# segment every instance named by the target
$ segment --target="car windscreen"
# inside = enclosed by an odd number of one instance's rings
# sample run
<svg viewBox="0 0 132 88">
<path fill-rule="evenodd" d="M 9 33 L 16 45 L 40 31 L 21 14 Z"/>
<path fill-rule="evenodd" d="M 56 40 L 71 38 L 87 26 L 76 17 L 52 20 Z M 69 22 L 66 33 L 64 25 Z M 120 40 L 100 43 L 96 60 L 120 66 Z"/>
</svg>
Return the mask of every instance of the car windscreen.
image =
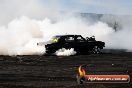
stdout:
<svg viewBox="0 0 132 88">
<path fill-rule="evenodd" d="M 58 42 L 58 41 L 60 37 L 61 36 L 53 36 L 50 41 L 53 43 Z"/>
</svg>

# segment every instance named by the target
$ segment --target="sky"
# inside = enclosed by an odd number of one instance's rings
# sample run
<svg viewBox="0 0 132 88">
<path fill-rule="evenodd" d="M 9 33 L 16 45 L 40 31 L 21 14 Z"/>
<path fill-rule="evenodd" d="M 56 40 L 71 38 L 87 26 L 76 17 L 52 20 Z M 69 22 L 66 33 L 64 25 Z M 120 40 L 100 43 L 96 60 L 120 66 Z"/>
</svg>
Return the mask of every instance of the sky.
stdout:
<svg viewBox="0 0 132 88">
<path fill-rule="evenodd" d="M 57 16 L 61 15 L 59 14 L 63 12 L 74 13 L 89 13 L 106 14 L 128 15 L 132 15 L 132 0 L 0 0 L 0 25 L 4 25 L 6 24 L 15 18 L 18 18 L 22 16 L 25 16 L 36 19 L 43 19 L 47 17 L 48 18 L 57 18 Z"/>
<path fill-rule="evenodd" d="M 103 14 L 101 13 L 108 14 L 112 14 L 127 15 L 131 15 L 132 13 L 132 0 L 42 0 L 45 5 L 46 2 L 48 6 L 49 5 L 50 6 L 53 1 L 53 3 L 56 2 L 55 4 L 57 4 L 59 8 L 59 10 L 66 11 L 80 12 L 93 13 L 98 13 Z"/>
</svg>

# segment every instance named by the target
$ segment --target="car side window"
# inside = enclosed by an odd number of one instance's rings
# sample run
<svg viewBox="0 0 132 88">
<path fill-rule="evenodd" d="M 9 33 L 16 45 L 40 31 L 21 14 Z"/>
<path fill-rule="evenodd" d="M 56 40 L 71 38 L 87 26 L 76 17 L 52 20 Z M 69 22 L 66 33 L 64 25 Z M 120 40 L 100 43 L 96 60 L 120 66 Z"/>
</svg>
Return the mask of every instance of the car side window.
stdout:
<svg viewBox="0 0 132 88">
<path fill-rule="evenodd" d="M 78 41 L 76 42 L 84 42 L 84 39 L 80 36 L 79 37 L 78 36 L 76 40 Z"/>
<path fill-rule="evenodd" d="M 68 37 L 64 40 L 67 42 L 74 42 L 74 37 Z"/>
</svg>

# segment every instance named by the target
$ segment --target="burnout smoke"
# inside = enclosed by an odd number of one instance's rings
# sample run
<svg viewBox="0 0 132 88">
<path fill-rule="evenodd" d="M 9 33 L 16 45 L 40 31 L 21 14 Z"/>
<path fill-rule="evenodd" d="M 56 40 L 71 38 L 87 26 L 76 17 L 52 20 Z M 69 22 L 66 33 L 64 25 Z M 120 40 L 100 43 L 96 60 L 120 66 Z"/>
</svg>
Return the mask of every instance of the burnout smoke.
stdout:
<svg viewBox="0 0 132 88">
<path fill-rule="evenodd" d="M 26 55 L 41 52 L 43 51 L 39 49 L 41 48 L 36 46 L 36 42 L 40 41 L 40 38 L 44 37 L 43 36 L 42 32 L 38 29 L 41 29 L 38 27 L 40 27 L 37 22 L 37 21 L 29 19 L 30 18 L 24 17 L 19 18 L 21 19 L 15 19 L 8 24 L 7 26 L 1 27 L 0 28 L 0 54 L 3 55 Z"/>
<path fill-rule="evenodd" d="M 90 23 L 92 22 L 89 20 L 84 20 L 80 17 L 74 17 L 74 16 L 67 18 L 69 19 L 64 19 L 54 22 L 51 19 L 47 18 L 41 20 L 37 20 L 29 18 L 25 16 L 19 18 L 17 18 L 8 23 L 8 25 L 0 27 L 0 54 L 3 55 L 25 55 L 40 54 L 44 54 L 45 52 L 45 47 L 43 46 L 37 46 L 37 43 L 40 42 L 44 42 L 48 41 L 51 37 L 55 35 L 72 34 L 79 34 L 85 37 L 94 35 L 96 38 L 96 40 L 98 40 L 106 42 L 106 48 L 123 49 L 132 50 L 131 45 L 132 45 L 131 36 L 132 31 L 130 30 L 126 30 L 125 28 L 116 32 L 111 28 L 113 27 L 109 27 L 107 23 L 99 21 L 94 22 Z M 67 53 L 66 55 L 73 55 L 74 51 L 71 49 L 69 50 L 63 50 Z M 63 54 L 59 52 L 58 52 L 57 55 L 65 55 Z"/>
<path fill-rule="evenodd" d="M 60 49 L 54 53 L 58 56 L 66 56 L 75 55 L 76 54 L 76 50 L 75 52 L 73 48 L 69 49 L 61 48 L 63 49 Z"/>
<path fill-rule="evenodd" d="M 79 34 L 83 36 L 84 37 L 95 36 L 96 40 L 104 41 L 106 44 L 106 48 L 122 49 L 126 49 L 130 51 L 132 50 L 132 46 L 131 48 L 132 43 L 131 36 L 132 32 L 131 28 L 132 22 L 132 16 L 121 16 L 97 14 L 93 14 L 81 13 L 76 13 L 76 9 L 70 9 L 62 11 L 61 6 L 60 0 L 47 0 L 49 1 L 41 0 L 1 0 L 0 3 L 1 8 L 0 9 L 1 14 L 0 15 L 0 55 L 24 55 L 41 54 L 45 53 L 45 47 L 43 46 L 37 46 L 38 41 L 39 42 L 44 42 L 48 41 L 51 37 L 55 35 L 72 34 Z M 118 27 L 116 33 L 114 27 L 115 23 L 119 24 L 117 25 Z M 84 4 L 85 3 L 86 5 L 86 1 L 81 1 L 80 3 Z M 113 8 L 113 3 L 112 6 Z"/>
</svg>

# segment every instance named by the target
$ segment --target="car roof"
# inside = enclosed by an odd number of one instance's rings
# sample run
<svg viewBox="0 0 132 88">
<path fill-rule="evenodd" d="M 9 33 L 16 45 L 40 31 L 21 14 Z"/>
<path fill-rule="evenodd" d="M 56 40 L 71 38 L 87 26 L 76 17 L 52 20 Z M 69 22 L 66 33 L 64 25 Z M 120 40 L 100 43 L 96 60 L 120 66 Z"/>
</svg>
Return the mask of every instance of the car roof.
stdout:
<svg viewBox="0 0 132 88">
<path fill-rule="evenodd" d="M 82 36 L 80 35 L 57 35 L 54 37 L 60 37 L 71 36 Z"/>
</svg>

